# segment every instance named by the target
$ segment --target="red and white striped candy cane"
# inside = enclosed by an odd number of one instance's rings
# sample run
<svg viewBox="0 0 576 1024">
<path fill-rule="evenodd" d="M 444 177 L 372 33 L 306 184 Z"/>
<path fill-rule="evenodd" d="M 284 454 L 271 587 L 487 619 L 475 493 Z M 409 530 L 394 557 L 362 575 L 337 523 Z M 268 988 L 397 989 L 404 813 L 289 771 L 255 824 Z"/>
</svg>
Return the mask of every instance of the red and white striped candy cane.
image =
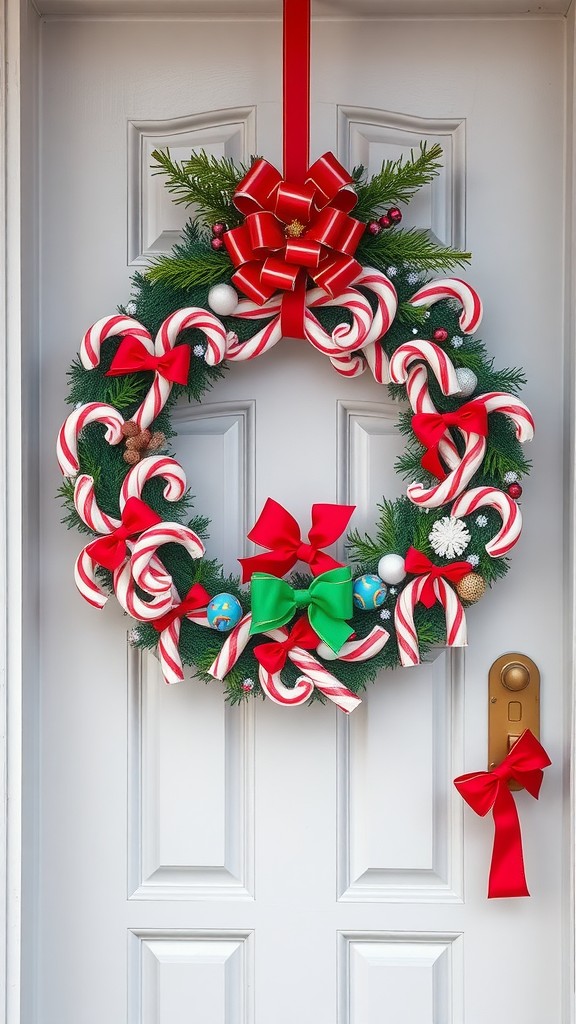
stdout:
<svg viewBox="0 0 576 1024">
<path fill-rule="evenodd" d="M 483 462 L 486 449 L 486 438 L 478 434 L 461 431 L 466 441 L 465 450 L 459 465 L 442 481 L 428 488 L 418 483 L 410 484 L 406 493 L 412 502 L 422 507 L 436 508 L 455 500 L 466 488 Z M 517 440 L 524 442 L 531 440 L 534 434 L 534 420 L 528 408 L 518 399 L 510 394 L 497 392 L 481 395 L 474 401 L 485 404 L 487 413 L 498 412 L 509 417 L 515 423 Z"/>
<path fill-rule="evenodd" d="M 87 369 L 92 369 L 99 365 L 101 346 L 107 339 L 127 334 L 137 337 L 150 354 L 154 354 L 154 344 L 150 334 L 145 327 L 136 320 L 128 316 L 116 314 L 102 318 L 90 327 L 83 337 L 80 347 L 80 358 L 83 366 Z"/>
<path fill-rule="evenodd" d="M 103 512 L 98 505 L 95 495 L 93 477 L 85 474 L 79 474 L 76 479 L 74 490 L 74 505 L 80 517 L 87 526 L 96 533 L 105 535 L 110 533 L 121 525 L 120 520 Z"/>
<path fill-rule="evenodd" d="M 211 676 L 222 681 L 236 663 L 246 647 L 250 639 L 250 629 L 252 618 L 251 613 L 247 613 L 241 619 L 237 625 L 229 632 L 221 649 L 208 671 Z"/>
<path fill-rule="evenodd" d="M 391 358 L 390 363 L 390 380 L 394 383 L 403 385 L 407 382 L 410 366 L 416 361 L 423 361 L 430 367 L 444 395 L 451 395 L 459 393 L 461 389 L 454 365 L 447 354 L 438 346 L 429 340 L 414 339 L 398 347 Z"/>
<path fill-rule="evenodd" d="M 153 478 L 162 478 L 167 482 L 163 492 L 164 498 L 169 501 L 178 501 L 186 491 L 186 477 L 183 469 L 177 461 L 167 456 L 148 456 L 135 465 L 126 476 L 123 482 L 120 495 L 120 508 L 123 509 L 129 497 L 141 498 L 145 484 Z"/>
<path fill-rule="evenodd" d="M 445 278 L 429 282 L 416 292 L 408 301 L 416 307 L 431 305 L 443 299 L 455 299 L 461 303 L 462 309 L 459 320 L 461 330 L 467 334 L 472 334 L 477 330 L 482 318 L 482 303 L 476 291 L 463 280 L 455 278 Z"/>
<path fill-rule="evenodd" d="M 167 684 L 173 684 L 183 681 L 184 676 L 183 667 L 179 650 L 179 646 L 182 618 L 176 618 L 159 634 L 158 652 L 161 668 L 164 679 Z M 206 614 L 206 608 L 199 608 L 187 613 L 184 617 L 200 625 L 210 628 Z M 174 604 L 178 603 L 178 594 L 174 598 Z"/>
<path fill-rule="evenodd" d="M 400 659 L 404 667 L 419 664 L 420 658 L 417 633 L 414 622 L 414 609 L 420 598 L 423 589 L 429 577 L 428 573 L 413 580 L 402 590 L 395 607 L 395 623 Z M 446 615 L 446 645 L 459 647 L 467 645 L 466 621 L 463 607 L 454 589 L 442 578 L 438 577 L 434 581 L 434 591 L 438 601 L 442 604 Z"/>
<path fill-rule="evenodd" d="M 174 592 L 172 588 L 165 589 L 163 593 L 153 597 L 148 601 L 143 600 L 137 592 L 131 569 L 129 558 L 114 572 L 113 579 L 114 592 L 122 608 L 137 621 L 151 621 L 169 612 L 175 604 Z"/>
<path fill-rule="evenodd" d="M 223 360 L 226 350 L 226 329 L 220 320 L 212 313 L 200 307 L 186 307 L 171 314 L 162 324 L 155 339 L 155 355 L 160 356 L 164 355 L 173 348 L 181 332 L 188 328 L 195 328 L 203 332 L 206 338 L 207 347 L 205 357 L 206 364 L 215 365 Z"/>
<path fill-rule="evenodd" d="M 158 549 L 164 545 L 173 543 L 183 547 L 194 560 L 203 556 L 205 549 L 203 543 L 191 529 L 177 522 L 163 522 L 144 531 L 135 542 L 129 564 L 135 583 L 149 595 L 161 595 L 172 591 L 173 583 L 171 575 L 166 571 L 158 572 L 155 560 Z"/>
<path fill-rule="evenodd" d="M 346 713 L 353 711 L 361 702 L 361 698 L 346 687 L 321 664 L 310 652 L 296 646 L 288 652 L 288 656 L 293 663 L 317 689 Z"/>
<path fill-rule="evenodd" d="M 518 504 L 507 494 L 498 488 L 486 487 L 479 487 L 464 492 L 455 502 L 450 512 L 451 516 L 459 517 L 471 514 L 483 507 L 491 507 L 497 510 L 502 518 L 502 526 L 496 535 L 485 546 L 486 552 L 492 557 L 496 558 L 505 556 L 517 542 L 520 536 L 522 528 L 522 515 Z"/>
<path fill-rule="evenodd" d="M 351 640 L 345 643 L 341 648 L 335 660 L 342 661 L 349 663 L 355 663 L 369 660 L 382 650 L 389 638 L 389 634 L 387 630 L 380 626 L 375 626 L 367 636 L 362 639 Z"/>
<path fill-rule="evenodd" d="M 78 460 L 77 444 L 79 436 L 84 428 L 92 423 L 101 423 L 106 427 L 105 438 L 110 445 L 116 445 L 123 439 L 122 430 L 124 420 L 121 414 L 111 406 L 106 404 L 93 402 L 81 406 L 73 411 L 66 419 L 59 432 L 57 442 L 57 457 L 60 468 L 64 476 L 73 477 L 78 473 L 80 467 Z"/>
</svg>

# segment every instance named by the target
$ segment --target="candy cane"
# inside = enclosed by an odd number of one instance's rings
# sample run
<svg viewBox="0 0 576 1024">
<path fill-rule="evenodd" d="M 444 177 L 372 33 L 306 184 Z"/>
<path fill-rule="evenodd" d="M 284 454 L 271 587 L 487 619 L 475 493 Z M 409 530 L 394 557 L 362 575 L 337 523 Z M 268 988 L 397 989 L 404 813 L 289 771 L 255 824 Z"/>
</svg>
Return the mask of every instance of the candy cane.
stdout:
<svg viewBox="0 0 576 1024">
<path fill-rule="evenodd" d="M 398 347 L 390 360 L 390 378 L 393 383 L 400 384 L 406 384 L 410 366 L 416 360 L 424 361 L 430 368 L 434 374 L 443 394 L 448 396 L 460 392 L 461 388 L 454 365 L 446 353 L 439 346 L 427 340 L 415 339 Z"/>
<path fill-rule="evenodd" d="M 110 533 L 121 525 L 120 520 L 105 513 L 99 508 L 95 495 L 93 477 L 85 474 L 79 474 L 76 479 L 74 491 L 74 505 L 81 519 L 94 533 L 106 535 Z"/>
<path fill-rule="evenodd" d="M 282 682 L 280 673 L 271 673 L 260 665 L 258 675 L 260 684 L 266 696 L 275 703 L 284 706 L 296 706 L 305 703 L 313 693 L 314 683 L 305 676 L 298 676 L 294 687 L 288 687 Z"/>
<path fill-rule="evenodd" d="M 163 676 L 166 684 L 173 684 L 183 681 L 184 675 L 179 646 L 182 618 L 175 618 L 160 634 L 158 644 L 158 653 Z M 206 614 L 206 608 L 189 611 L 184 617 L 199 624 L 210 628 Z M 176 594 L 175 603 L 178 599 Z"/>
<path fill-rule="evenodd" d="M 250 639 L 250 629 L 252 618 L 251 613 L 247 613 L 229 633 L 218 655 L 208 670 L 211 676 L 221 681 L 228 673 L 236 663 L 246 647 Z"/>
<path fill-rule="evenodd" d="M 446 278 L 429 282 L 416 292 L 408 301 L 416 307 L 432 305 L 443 299 L 455 299 L 461 303 L 463 308 L 459 320 L 461 330 L 468 335 L 474 333 L 480 324 L 482 317 L 482 303 L 476 291 L 463 280 L 455 278 Z"/>
<path fill-rule="evenodd" d="M 288 652 L 288 656 L 295 666 L 300 669 L 316 688 L 347 714 L 354 710 L 361 702 L 361 698 L 342 684 L 309 652 L 303 649 L 296 647 Z"/>
<path fill-rule="evenodd" d="M 150 354 L 154 354 L 154 345 L 151 336 L 145 327 L 135 319 L 122 315 L 112 315 L 100 319 L 85 333 L 80 346 L 80 358 L 83 366 L 87 369 L 92 369 L 99 365 L 101 345 L 109 338 L 129 334 L 138 338 Z"/>
<path fill-rule="evenodd" d="M 148 601 L 143 600 L 137 593 L 129 558 L 114 573 L 113 580 L 114 592 L 122 608 L 130 615 L 139 621 L 151 621 L 158 618 L 171 610 L 174 604 L 173 590 L 170 586 L 163 593 L 153 597 Z"/>
<path fill-rule="evenodd" d="M 207 346 L 205 361 L 210 365 L 215 365 L 223 360 L 226 349 L 226 329 L 222 323 L 215 315 L 200 307 L 187 307 L 177 311 L 169 316 L 162 324 L 156 336 L 155 343 L 155 355 L 160 356 L 164 355 L 173 348 L 180 333 L 187 328 L 195 328 L 201 330 L 206 338 Z"/>
<path fill-rule="evenodd" d="M 148 481 L 155 478 L 163 478 L 166 482 L 166 486 L 163 491 L 164 498 L 169 501 L 178 501 L 186 491 L 186 477 L 183 469 L 177 461 L 167 456 L 148 456 L 135 465 L 128 473 L 123 482 L 120 495 L 120 508 L 123 509 L 129 497 L 142 497 L 143 488 Z"/>
<path fill-rule="evenodd" d="M 432 508 L 439 507 L 450 501 L 454 501 L 468 485 L 483 462 L 486 449 L 486 438 L 478 434 L 461 432 L 466 440 L 465 450 L 460 463 L 444 480 L 428 489 L 419 483 L 412 483 L 407 489 L 408 498 L 418 506 Z M 516 436 L 519 441 L 524 442 L 531 440 L 534 434 L 534 420 L 528 408 L 518 399 L 507 393 L 493 392 L 479 396 L 475 401 L 484 403 L 487 413 L 498 412 L 508 416 L 513 422 L 516 428 Z"/>
<path fill-rule="evenodd" d="M 483 507 L 491 507 L 496 509 L 502 517 L 502 526 L 496 535 L 485 546 L 485 550 L 491 557 L 496 558 L 505 556 L 517 542 L 520 536 L 522 528 L 522 515 L 518 504 L 507 494 L 500 489 L 488 487 L 479 487 L 465 492 L 456 500 L 450 512 L 451 516 L 459 517 L 471 514 Z"/>
<path fill-rule="evenodd" d="M 75 476 L 79 470 L 77 446 L 79 436 L 84 428 L 92 423 L 101 423 L 106 426 L 105 439 L 111 445 L 117 445 L 123 438 L 122 431 L 124 420 L 121 414 L 110 405 L 95 402 L 83 405 L 73 411 L 66 419 L 60 430 L 57 441 L 57 457 L 60 468 L 64 476 L 71 477 Z"/>
<path fill-rule="evenodd" d="M 382 650 L 389 638 L 389 633 L 382 627 L 376 625 L 365 638 L 349 641 L 344 644 L 338 653 L 336 660 L 351 663 L 361 662 L 370 659 Z"/>
<path fill-rule="evenodd" d="M 402 590 L 395 607 L 395 622 L 399 652 L 401 663 L 405 668 L 420 663 L 420 658 L 417 633 L 414 622 L 414 610 L 429 577 L 428 573 L 413 580 Z M 446 620 L 446 646 L 467 646 L 466 624 L 464 610 L 455 591 L 443 578 L 437 577 L 433 584 L 436 597 L 445 610 Z"/>
<path fill-rule="evenodd" d="M 165 544 L 174 543 L 184 548 L 193 560 L 203 556 L 205 549 L 201 541 L 191 529 L 179 523 L 173 522 L 163 522 L 144 531 L 135 543 L 130 560 L 130 569 L 136 584 L 150 595 L 161 595 L 172 591 L 173 583 L 172 578 L 168 572 L 158 573 L 152 563 L 157 553 L 157 549 Z"/>
</svg>

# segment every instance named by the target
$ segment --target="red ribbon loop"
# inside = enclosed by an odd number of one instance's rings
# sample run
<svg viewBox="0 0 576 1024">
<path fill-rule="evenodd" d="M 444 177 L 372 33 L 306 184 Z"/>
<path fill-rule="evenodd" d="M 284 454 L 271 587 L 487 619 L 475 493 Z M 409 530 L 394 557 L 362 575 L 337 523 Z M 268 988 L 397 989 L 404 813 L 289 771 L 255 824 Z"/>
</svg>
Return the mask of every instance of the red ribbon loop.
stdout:
<svg viewBox="0 0 576 1024">
<path fill-rule="evenodd" d="M 358 275 L 361 266 L 352 258 L 366 227 L 348 215 L 357 200 L 351 177 L 332 154 L 326 153 L 308 170 L 304 186 L 282 180 L 278 172 L 264 160 L 258 160 L 237 187 L 234 197 L 236 208 L 246 215 L 246 223 L 225 233 L 224 238 L 233 265 L 237 268 L 232 280 L 254 302 L 261 304 L 276 291 L 294 291 L 299 271 L 304 271 L 333 297 L 338 296 Z"/>
<path fill-rule="evenodd" d="M 452 562 L 444 566 L 435 566 L 424 553 L 410 546 L 406 554 L 405 565 L 407 573 L 415 575 L 423 575 L 427 574 L 428 578 L 425 583 L 420 596 L 420 600 L 427 608 L 431 608 L 437 600 L 434 589 L 434 581 L 440 577 L 453 584 L 457 583 L 468 573 L 472 572 L 473 567 L 469 561 Z"/>
<path fill-rule="evenodd" d="M 212 598 L 201 584 L 195 583 L 181 603 L 176 606 L 163 616 L 151 622 L 157 631 L 160 632 L 167 628 L 177 619 L 182 619 L 190 612 L 207 606 Z"/>
<path fill-rule="evenodd" d="M 476 433 L 486 438 L 488 431 L 488 419 L 485 404 L 475 400 L 462 406 L 454 412 L 442 413 L 438 412 L 430 413 L 417 413 L 412 418 L 412 426 L 415 434 L 427 450 L 421 460 L 421 465 L 425 470 L 441 480 L 446 479 L 446 473 L 439 458 L 439 444 L 449 427 L 456 427 L 468 433 Z"/>
<path fill-rule="evenodd" d="M 521 831 L 516 805 L 508 784 L 511 779 L 515 780 L 537 800 L 543 777 L 543 769 L 552 764 L 545 750 L 529 729 L 525 730 L 500 765 L 492 771 L 465 774 L 454 780 L 454 784 L 464 799 L 477 814 L 484 816 L 492 809 L 495 829 L 488 892 L 488 898 L 525 896 L 529 895 L 525 875 Z"/>
<path fill-rule="evenodd" d="M 287 638 L 282 641 L 274 641 L 256 646 L 253 653 L 259 662 L 269 673 L 274 674 L 281 671 L 285 664 L 290 650 L 297 647 L 307 650 L 313 650 L 319 645 L 320 639 L 309 623 L 308 616 L 304 615 L 296 621 Z"/>
<path fill-rule="evenodd" d="M 312 526 L 308 535 L 308 543 L 302 541 L 299 524 L 283 506 L 272 498 L 268 498 L 256 523 L 248 535 L 249 539 L 262 546 L 268 548 L 270 552 L 240 559 L 243 582 L 247 582 L 256 571 L 282 576 L 289 572 L 299 559 L 307 562 L 314 576 L 342 565 L 321 549 L 335 542 L 347 527 L 355 506 L 328 504 L 316 504 L 311 507 Z"/>
<path fill-rule="evenodd" d="M 145 371 L 153 371 L 172 383 L 187 385 L 191 354 L 189 345 L 180 345 L 159 356 L 151 355 L 137 337 L 128 334 L 123 339 L 106 374 L 110 376 L 115 376 Z"/>
<path fill-rule="evenodd" d="M 126 540 L 139 534 L 162 521 L 161 517 L 139 498 L 135 497 L 129 497 L 122 512 L 121 525 L 110 534 L 97 539 L 86 547 L 86 551 L 95 562 L 113 572 L 124 562 L 128 552 Z"/>
</svg>

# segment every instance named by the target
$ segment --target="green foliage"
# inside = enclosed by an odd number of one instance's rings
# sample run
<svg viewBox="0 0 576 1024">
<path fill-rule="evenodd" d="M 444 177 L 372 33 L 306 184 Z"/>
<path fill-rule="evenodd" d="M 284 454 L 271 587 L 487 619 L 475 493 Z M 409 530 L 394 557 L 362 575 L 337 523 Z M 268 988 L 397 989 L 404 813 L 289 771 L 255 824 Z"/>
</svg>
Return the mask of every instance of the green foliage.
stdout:
<svg viewBox="0 0 576 1024">
<path fill-rule="evenodd" d="M 392 264 L 399 264 L 419 270 L 445 272 L 456 267 L 464 267 L 471 259 L 471 253 L 457 251 L 448 246 L 443 246 L 434 241 L 428 232 L 414 228 L 404 230 L 393 228 L 381 231 L 378 235 L 364 234 L 357 250 L 357 258 L 362 264 L 372 266 L 384 270 Z"/>
<path fill-rule="evenodd" d="M 209 286 L 229 279 L 231 272 L 231 264 L 226 252 L 217 252 L 212 249 L 207 239 L 192 220 L 184 227 L 181 241 L 173 246 L 171 254 L 158 257 L 152 264 L 146 274 L 150 282 L 158 282 L 172 289 L 188 291 L 199 286 Z"/>
<path fill-rule="evenodd" d="M 244 165 L 237 166 L 227 158 L 218 158 L 208 155 L 203 151 L 193 154 L 189 159 L 179 163 L 171 158 L 169 148 L 164 151 L 156 150 L 151 154 L 154 161 L 153 171 L 166 177 L 165 186 L 172 195 L 174 203 L 196 206 L 197 216 L 208 223 L 223 222 L 231 227 L 241 223 L 243 218 L 232 204 L 232 196 L 236 188 L 248 170 Z"/>
<path fill-rule="evenodd" d="M 354 210 L 354 216 L 361 220 L 372 220 L 383 207 L 400 202 L 409 202 L 419 189 L 433 180 L 438 174 L 441 168 L 442 149 L 438 143 L 428 148 L 427 142 L 422 142 L 417 155 L 411 150 L 409 159 L 390 160 L 383 162 L 381 171 L 366 181 L 365 171 L 362 166 L 355 168 L 352 175 L 356 183 L 358 202 Z"/>
</svg>

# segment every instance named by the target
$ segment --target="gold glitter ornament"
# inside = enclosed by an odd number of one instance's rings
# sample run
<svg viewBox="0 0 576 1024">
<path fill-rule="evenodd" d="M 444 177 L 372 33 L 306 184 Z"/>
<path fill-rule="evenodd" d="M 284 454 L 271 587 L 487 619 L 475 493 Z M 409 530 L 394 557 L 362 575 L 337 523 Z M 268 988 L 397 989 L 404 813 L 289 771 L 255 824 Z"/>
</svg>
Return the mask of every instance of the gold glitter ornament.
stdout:
<svg viewBox="0 0 576 1024">
<path fill-rule="evenodd" d="M 457 593 L 460 598 L 468 603 L 475 603 L 482 597 L 486 589 L 486 583 L 483 577 L 479 574 L 474 572 L 470 572 L 461 579 L 456 586 Z"/>
<path fill-rule="evenodd" d="M 287 225 L 285 229 L 285 233 L 287 237 L 296 238 L 301 237 L 305 230 L 305 225 L 295 218 L 291 223 Z"/>
</svg>

